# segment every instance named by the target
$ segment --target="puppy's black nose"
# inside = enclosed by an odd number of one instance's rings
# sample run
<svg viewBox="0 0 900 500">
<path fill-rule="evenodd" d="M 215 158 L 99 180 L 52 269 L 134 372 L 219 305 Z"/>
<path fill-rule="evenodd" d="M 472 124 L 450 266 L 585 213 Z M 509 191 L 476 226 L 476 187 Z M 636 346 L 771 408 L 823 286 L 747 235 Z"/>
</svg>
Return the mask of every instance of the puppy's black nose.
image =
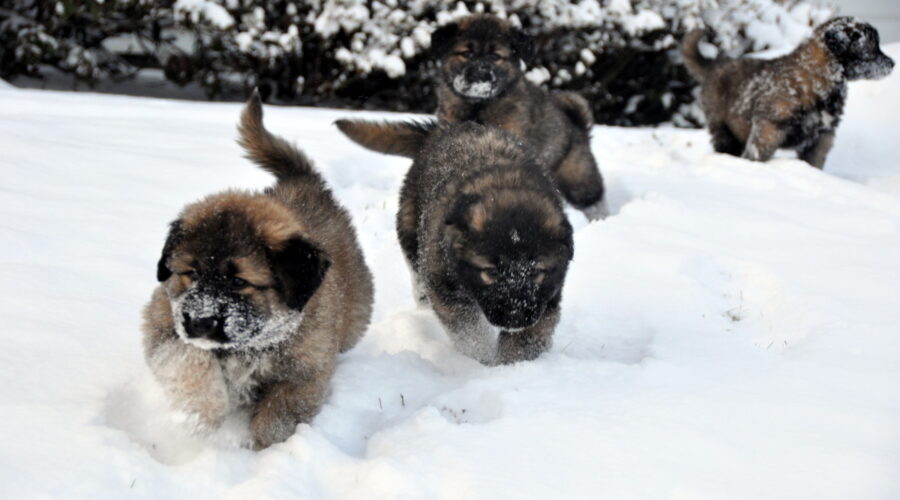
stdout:
<svg viewBox="0 0 900 500">
<path fill-rule="evenodd" d="M 492 82 L 496 79 L 490 66 L 482 64 L 475 64 L 466 68 L 465 75 L 467 81 L 472 82 Z"/>
<path fill-rule="evenodd" d="M 214 317 L 191 318 L 186 314 L 184 316 L 185 321 L 184 324 L 187 335 L 191 338 L 208 338 L 213 336 L 218 325 L 218 320 Z"/>
</svg>

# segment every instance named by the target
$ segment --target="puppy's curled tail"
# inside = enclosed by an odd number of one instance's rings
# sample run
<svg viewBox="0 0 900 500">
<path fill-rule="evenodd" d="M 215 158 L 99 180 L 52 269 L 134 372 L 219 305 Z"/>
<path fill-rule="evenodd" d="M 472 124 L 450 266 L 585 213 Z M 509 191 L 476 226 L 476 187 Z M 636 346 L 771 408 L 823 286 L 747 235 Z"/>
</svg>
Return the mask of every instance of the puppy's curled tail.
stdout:
<svg viewBox="0 0 900 500">
<path fill-rule="evenodd" d="M 396 155 L 414 158 L 425 140 L 437 126 L 437 120 L 420 121 L 390 122 L 379 122 L 360 120 L 346 120 L 342 119 L 335 122 L 340 131 L 353 141 L 368 149 L 385 154 Z"/>
<path fill-rule="evenodd" d="M 240 135 L 238 142 L 246 151 L 246 157 L 267 171 L 275 175 L 279 182 L 304 177 L 313 177 L 318 179 L 319 176 L 306 156 L 294 146 L 282 138 L 275 136 L 265 129 L 263 122 L 263 114 L 261 100 L 258 92 L 255 88 L 243 110 L 238 130 Z"/>
<path fill-rule="evenodd" d="M 705 80 L 707 75 L 713 64 L 714 60 L 705 57 L 700 53 L 699 45 L 705 35 L 711 33 L 707 30 L 695 29 L 684 36 L 682 43 L 682 52 L 685 64 L 690 73 L 701 83 Z"/>
</svg>

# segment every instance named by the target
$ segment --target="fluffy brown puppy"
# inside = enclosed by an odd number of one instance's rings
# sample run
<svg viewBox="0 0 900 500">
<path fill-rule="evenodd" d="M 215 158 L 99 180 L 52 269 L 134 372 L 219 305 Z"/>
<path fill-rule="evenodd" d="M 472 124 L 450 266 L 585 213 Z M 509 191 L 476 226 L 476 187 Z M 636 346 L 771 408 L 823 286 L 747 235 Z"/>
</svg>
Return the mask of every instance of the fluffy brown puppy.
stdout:
<svg viewBox="0 0 900 500">
<path fill-rule="evenodd" d="M 414 157 L 414 162 L 403 183 L 396 225 L 401 246 L 413 274 L 415 292 L 425 296 L 459 351 L 486 364 L 507 363 L 535 358 L 550 347 L 552 333 L 558 321 L 561 293 L 568 265 L 573 253 L 572 229 L 565 216 L 556 189 L 531 151 L 513 136 L 497 128 L 472 123 L 379 123 L 341 120 L 337 124 L 352 140 L 377 151 Z"/>
<path fill-rule="evenodd" d="M 758 161 L 768 161 L 779 148 L 795 149 L 800 158 L 818 168 L 822 168 L 833 143 L 835 131 L 843 111 L 848 81 L 863 79 L 878 79 L 889 75 L 895 63 L 879 49 L 879 33 L 869 24 L 847 16 L 831 20 L 818 27 L 810 38 L 788 55 L 770 60 L 747 59 L 733 60 L 722 58 L 711 60 L 701 54 L 698 46 L 705 33 L 697 29 L 685 37 L 682 48 L 687 68 L 702 85 L 701 99 L 715 151 Z"/>
<path fill-rule="evenodd" d="M 318 412 L 326 396 L 338 353 L 353 347 L 369 323 L 373 297 L 372 281 L 347 212 L 337 204 L 322 178 L 300 151 L 263 128 L 261 103 L 255 92 L 243 111 L 240 127 L 240 142 L 251 160 L 277 177 L 276 185 L 262 192 L 226 191 L 186 206 L 171 228 L 158 264 L 157 277 L 160 282 L 144 312 L 144 344 L 147 363 L 176 407 L 196 417 L 202 427 L 216 427 L 234 410 L 249 409 L 253 447 L 263 448 L 292 436 L 298 423 L 310 421 Z"/>
<path fill-rule="evenodd" d="M 480 14 L 467 17 L 437 29 L 431 36 L 431 54 L 439 61 L 440 69 L 437 84 L 438 118 L 452 122 L 473 121 L 502 128 L 530 145 L 555 182 L 565 199 L 592 219 L 605 217 L 608 213 L 604 197 L 604 184 L 590 147 L 589 132 L 593 123 L 592 111 L 584 98 L 572 92 L 549 93 L 523 78 L 522 66 L 532 57 L 532 43 L 530 38 L 506 21 L 489 15 Z"/>
</svg>

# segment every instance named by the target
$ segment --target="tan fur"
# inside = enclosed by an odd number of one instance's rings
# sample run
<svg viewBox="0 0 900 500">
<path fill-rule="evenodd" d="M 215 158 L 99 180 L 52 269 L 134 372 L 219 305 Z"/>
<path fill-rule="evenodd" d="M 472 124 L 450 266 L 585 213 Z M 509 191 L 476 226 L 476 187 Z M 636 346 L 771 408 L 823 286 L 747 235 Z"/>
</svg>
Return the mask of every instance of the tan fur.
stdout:
<svg viewBox="0 0 900 500">
<path fill-rule="evenodd" d="M 255 285 L 259 285 L 268 286 L 272 284 L 273 276 L 265 261 L 259 258 L 246 256 L 244 257 L 236 257 L 233 261 L 236 265 L 238 269 L 237 275 Z"/>
<path fill-rule="evenodd" d="M 239 211 L 248 218 L 268 247 L 274 250 L 280 250 L 282 245 L 292 237 L 305 234 L 304 225 L 288 207 L 274 199 L 248 192 L 234 191 L 229 191 L 208 196 L 202 201 L 187 206 L 182 213 L 181 220 L 187 230 L 193 229 L 216 214 L 228 211 Z"/>
<path fill-rule="evenodd" d="M 353 346 L 366 329 L 371 313 L 373 293 L 371 275 L 364 261 L 348 213 L 340 207 L 304 155 L 281 139 L 270 135 L 262 126 L 260 105 L 254 96 L 248 104 L 242 117 L 241 140 L 253 160 L 279 177 L 279 183 L 265 192 L 227 191 L 187 206 L 180 217 L 179 235 L 169 249 L 172 257 L 161 260 L 174 273 L 158 286 L 144 312 L 144 345 L 147 362 L 176 407 L 196 416 L 205 426 L 217 426 L 229 412 L 241 407 L 250 410 L 253 448 L 263 448 L 290 437 L 299 422 L 309 422 L 318 412 L 325 398 L 338 353 Z M 317 289 L 303 307 L 303 318 L 295 332 L 275 348 L 263 350 L 204 350 L 185 342 L 177 335 L 170 301 L 183 294 L 191 284 L 191 278 L 177 274 L 209 259 L 204 251 L 224 253 L 238 276 L 253 284 L 238 291 L 259 311 L 273 316 L 289 310 L 275 284 L 276 272 L 269 267 L 269 254 L 282 251 L 290 240 L 301 236 L 323 252 L 331 263 Z M 227 227 L 230 232 L 224 235 L 209 228 Z M 227 225 L 229 219 L 247 222 Z"/>
</svg>

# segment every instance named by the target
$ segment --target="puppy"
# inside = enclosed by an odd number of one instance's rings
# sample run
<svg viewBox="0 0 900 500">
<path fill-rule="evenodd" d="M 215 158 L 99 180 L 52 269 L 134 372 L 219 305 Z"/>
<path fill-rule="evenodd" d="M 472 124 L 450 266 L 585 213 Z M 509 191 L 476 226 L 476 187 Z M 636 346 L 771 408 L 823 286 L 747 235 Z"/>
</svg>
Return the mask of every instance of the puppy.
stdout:
<svg viewBox="0 0 900 500">
<path fill-rule="evenodd" d="M 252 161 L 277 177 L 276 185 L 262 192 L 225 191 L 186 206 L 172 225 L 156 270 L 159 284 L 145 310 L 143 331 L 146 362 L 175 406 L 196 417 L 201 426 L 214 429 L 235 409 L 249 409 L 252 444 L 257 449 L 285 440 L 294 433 L 297 423 L 308 422 L 317 414 L 325 398 L 338 353 L 351 349 L 366 329 L 372 309 L 373 285 L 347 212 L 337 204 L 325 183 L 304 155 L 281 138 L 273 136 L 263 127 L 260 97 L 254 92 L 242 113 L 239 141 Z"/>
<path fill-rule="evenodd" d="M 380 123 L 340 120 L 336 124 L 349 138 L 373 150 L 415 158 L 402 187 L 396 224 L 400 243 L 414 278 L 457 348 L 463 353 L 489 365 L 534 359 L 550 347 L 552 333 L 559 319 L 561 293 L 569 261 L 573 254 L 572 228 L 566 218 L 555 187 L 531 151 L 508 132 L 471 122 L 457 123 Z"/>
<path fill-rule="evenodd" d="M 894 62 L 880 50 L 878 32 L 869 24 L 847 16 L 833 19 L 818 27 L 810 38 L 788 55 L 770 60 L 747 59 L 733 60 L 722 58 L 711 60 L 702 56 L 698 46 L 705 33 L 695 29 L 684 38 L 682 50 L 687 68 L 702 85 L 701 105 L 705 112 L 715 151 L 758 161 L 768 161 L 778 148 L 795 149 L 799 157 L 814 167 L 822 168 L 833 143 L 836 129 L 843 111 L 848 81 L 883 78 L 891 72 Z"/>
<path fill-rule="evenodd" d="M 448 24 L 436 30 L 431 36 L 431 53 L 439 62 L 439 73 L 437 81 L 438 119 L 454 122 L 473 121 L 502 128 L 531 146 L 567 201 L 593 219 L 605 217 L 608 213 L 605 202 L 603 181 L 590 148 L 589 132 L 593 124 L 593 115 L 589 105 L 583 97 L 571 92 L 548 93 L 523 78 L 522 68 L 532 57 L 532 41 L 528 36 L 512 27 L 508 22 L 492 16 L 480 14 L 467 17 L 456 23 Z"/>
</svg>

